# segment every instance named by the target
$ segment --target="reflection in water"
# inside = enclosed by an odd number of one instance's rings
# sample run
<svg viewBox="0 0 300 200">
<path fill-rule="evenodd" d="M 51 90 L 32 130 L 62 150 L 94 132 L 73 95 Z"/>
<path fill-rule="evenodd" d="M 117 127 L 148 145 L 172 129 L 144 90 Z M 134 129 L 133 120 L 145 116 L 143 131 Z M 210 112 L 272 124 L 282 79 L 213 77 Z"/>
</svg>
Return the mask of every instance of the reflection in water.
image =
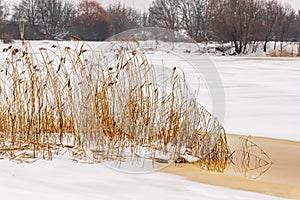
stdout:
<svg viewBox="0 0 300 200">
<path fill-rule="evenodd" d="M 263 149 L 249 139 L 251 138 L 249 137 L 245 138 L 241 138 L 241 143 L 239 149 L 235 150 L 231 155 L 232 163 L 236 172 L 241 173 L 243 173 L 245 177 L 249 178 L 256 179 L 263 175 L 264 174 L 271 168 L 272 164 L 271 158 L 269 157 Z"/>
</svg>

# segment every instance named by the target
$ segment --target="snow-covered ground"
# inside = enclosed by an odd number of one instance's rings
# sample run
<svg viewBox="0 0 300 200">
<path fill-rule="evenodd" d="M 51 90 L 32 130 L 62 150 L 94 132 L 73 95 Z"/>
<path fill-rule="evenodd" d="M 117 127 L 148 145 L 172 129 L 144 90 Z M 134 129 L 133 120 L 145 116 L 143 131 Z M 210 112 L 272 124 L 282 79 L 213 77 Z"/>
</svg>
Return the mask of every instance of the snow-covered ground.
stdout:
<svg viewBox="0 0 300 200">
<path fill-rule="evenodd" d="M 172 53 L 163 51 L 154 53 L 149 55 L 154 64 L 159 64 L 163 63 L 164 66 L 180 66 L 186 74 L 186 78 L 193 91 L 199 90 L 198 101 L 210 111 L 217 114 L 224 126 L 227 133 L 258 136 L 281 139 L 300 141 L 300 125 L 299 121 L 300 117 L 300 58 L 279 58 L 257 57 L 245 57 L 235 56 L 231 57 L 215 56 L 200 56 L 196 53 L 186 54 L 188 53 Z M 224 104 L 225 110 L 225 118 L 222 118 L 215 110 L 218 104 Z M 225 99 L 222 103 L 222 98 L 214 100 L 217 102 L 212 104 L 213 98 L 219 98 L 212 96 L 212 91 L 222 94 L 222 89 L 225 94 Z M 220 77 L 223 86 L 212 84 L 208 82 L 218 82 L 218 77 Z M 213 72 L 216 68 L 217 72 Z"/>
<path fill-rule="evenodd" d="M 186 74 L 187 79 L 193 91 L 199 90 L 199 101 L 211 111 L 214 111 L 211 94 L 206 83 L 216 76 L 206 76 L 204 71 L 210 71 L 215 66 L 223 83 L 225 95 L 225 118 L 223 122 L 227 132 L 240 134 L 262 136 L 300 141 L 300 123 L 296 123 L 300 120 L 300 59 L 263 59 L 239 57 L 210 57 L 210 62 L 204 62 L 197 52 L 183 53 L 185 46 L 176 53 L 161 50 L 157 52 L 149 52 L 149 56 L 154 64 L 160 64 L 171 67 L 180 66 Z M 216 187 L 192 182 L 176 176 L 160 173 L 154 173 L 135 175 L 117 172 L 100 164 L 94 165 L 86 165 L 58 159 L 51 162 L 47 161 L 39 161 L 30 165 L 24 164 L 20 165 L 6 160 L 0 162 L 0 187 L 1 199 L 26 199 L 30 200 L 41 199 L 123 199 L 226 199 L 278 199 L 276 198 L 254 193 L 233 190 L 220 187 Z M 32 42 L 34 50 L 43 47 L 50 47 L 57 42 L 46 41 Z M 102 43 L 89 43 L 94 49 Z M 0 56 L 1 63 L 5 58 L 5 54 L 1 51 Z M 69 45 L 69 42 L 61 42 L 61 45 Z M 9 46 L 0 44 L 0 49 Z"/>
<path fill-rule="evenodd" d="M 233 133 L 268 137 L 300 141 L 300 125 L 299 121 L 300 117 L 300 58 L 293 59 L 275 58 L 270 59 L 258 58 L 244 58 L 212 57 L 213 60 L 222 78 L 224 86 L 226 98 L 226 117 L 224 125 L 228 133 Z"/>
<path fill-rule="evenodd" d="M 117 172 L 107 168 L 100 164 L 96 165 L 89 165 L 79 164 L 65 160 L 56 160 L 51 162 L 47 161 L 39 161 L 32 165 L 22 164 L 21 165 L 7 161 L 0 161 L 0 187 L 1 199 L 18 200 L 52 200 L 56 199 L 89 200 L 102 200 L 109 199 L 124 200 L 143 199 L 147 200 L 162 199 L 182 200 L 197 199 L 244 199 L 280 199 L 278 198 L 260 194 L 234 190 L 225 188 L 206 185 L 189 181 L 177 176 L 161 173 L 154 173 L 139 175 L 135 175 Z"/>
</svg>

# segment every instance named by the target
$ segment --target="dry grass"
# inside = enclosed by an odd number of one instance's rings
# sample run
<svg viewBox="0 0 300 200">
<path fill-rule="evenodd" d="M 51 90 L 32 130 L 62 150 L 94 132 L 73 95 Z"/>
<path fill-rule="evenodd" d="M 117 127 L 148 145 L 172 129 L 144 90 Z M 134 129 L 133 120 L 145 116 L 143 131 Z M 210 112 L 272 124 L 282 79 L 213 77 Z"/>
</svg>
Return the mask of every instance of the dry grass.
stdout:
<svg viewBox="0 0 300 200">
<path fill-rule="evenodd" d="M 76 129 L 76 120 L 74 112 L 77 110 L 74 100 L 77 94 L 74 90 L 72 78 L 76 78 L 83 66 L 82 61 L 83 57 L 78 57 L 79 53 L 77 49 L 71 52 L 69 48 L 62 49 L 54 46 L 50 49 L 40 48 L 38 52 L 34 52 L 29 43 L 24 41 L 23 48 L 15 48 L 11 46 L 3 50 L 8 55 L 5 63 L 1 66 L 0 89 L 0 111 L 1 123 L 0 128 L 1 136 L 1 145 L 0 150 L 2 158 L 8 157 L 8 158 L 21 161 L 39 159 L 37 158 L 50 159 L 60 152 L 61 147 L 71 147 L 80 146 L 80 142 L 78 133 Z"/>
<path fill-rule="evenodd" d="M 268 53 L 269 56 L 272 57 L 298 57 L 300 56 L 298 51 L 298 53 L 297 53 L 292 50 L 288 50 L 285 49 L 281 50 L 273 50 Z"/>
<path fill-rule="evenodd" d="M 136 41 L 111 47 L 111 59 L 94 51 L 85 44 L 77 41 L 74 48 L 68 47 L 53 46 L 49 49 L 41 47 L 38 52 L 34 51 L 28 42 L 23 41 L 23 48 L 9 47 L 3 50 L 8 54 L 5 63 L 1 66 L 0 87 L 0 158 L 6 158 L 22 162 L 30 162 L 40 159 L 52 159 L 56 156 L 67 155 L 73 159 L 92 163 L 112 160 L 121 163 L 126 160 L 155 159 L 158 154 L 167 156 L 167 160 L 176 160 L 186 152 L 199 159 L 198 164 L 201 168 L 213 171 L 224 172 L 231 158 L 224 129 L 215 117 L 196 102 L 196 98 L 189 92 L 184 73 L 178 68 L 170 69 L 170 73 L 162 76 L 157 75 L 155 69 L 150 63 Z"/>
</svg>

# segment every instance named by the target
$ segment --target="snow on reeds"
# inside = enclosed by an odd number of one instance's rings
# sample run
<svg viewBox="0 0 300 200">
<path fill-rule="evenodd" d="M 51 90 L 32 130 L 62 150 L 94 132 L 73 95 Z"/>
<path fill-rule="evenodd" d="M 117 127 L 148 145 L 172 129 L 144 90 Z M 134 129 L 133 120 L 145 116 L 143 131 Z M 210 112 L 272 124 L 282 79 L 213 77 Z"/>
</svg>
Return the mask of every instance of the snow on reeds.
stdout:
<svg viewBox="0 0 300 200">
<path fill-rule="evenodd" d="M 52 159 L 57 155 L 66 154 L 72 158 L 80 161 L 99 162 L 110 160 L 116 161 L 121 163 L 126 160 L 151 159 L 155 160 L 158 154 L 163 154 L 166 160 L 176 161 L 183 154 L 189 154 L 197 158 L 197 163 L 204 169 L 223 172 L 229 163 L 229 149 L 224 129 L 215 117 L 210 114 L 205 108 L 198 104 L 194 95 L 190 93 L 184 74 L 179 67 L 171 69 L 165 74 L 156 74 L 155 68 L 149 61 L 143 51 L 135 41 L 112 45 L 108 55 L 95 51 L 85 43 L 76 41 L 74 47 L 54 45 L 50 48 L 40 48 L 36 52 L 27 41 L 23 41 L 23 46 L 19 48 L 11 46 L 3 50 L 7 55 L 7 60 L 1 65 L 0 86 L 0 157 L 15 160 L 21 162 L 30 162 L 40 159 Z"/>
</svg>

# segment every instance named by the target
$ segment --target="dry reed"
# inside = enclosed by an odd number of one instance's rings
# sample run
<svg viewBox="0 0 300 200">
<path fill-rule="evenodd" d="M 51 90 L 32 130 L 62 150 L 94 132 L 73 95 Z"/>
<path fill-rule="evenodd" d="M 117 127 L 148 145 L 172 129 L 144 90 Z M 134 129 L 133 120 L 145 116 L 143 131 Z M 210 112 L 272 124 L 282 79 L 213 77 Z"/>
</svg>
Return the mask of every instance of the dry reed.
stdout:
<svg viewBox="0 0 300 200">
<path fill-rule="evenodd" d="M 91 163 L 112 160 L 121 163 L 127 160 L 154 159 L 163 154 L 166 160 L 176 160 L 186 153 L 198 158 L 198 164 L 201 168 L 212 171 L 224 172 L 230 161 L 230 153 L 224 129 L 215 117 L 196 102 L 196 98 L 189 92 L 187 83 L 183 72 L 178 68 L 170 69 L 170 73 L 164 75 L 156 74 L 155 67 L 150 64 L 145 54 L 140 48 L 137 41 L 112 45 L 110 52 L 111 58 L 95 51 L 83 42 L 76 41 L 74 47 L 54 45 L 50 48 L 41 48 L 36 53 L 28 42 L 24 41 L 22 48 L 9 47 L 2 50 L 7 53 L 7 58 L 1 67 L 0 86 L 0 158 L 7 158 L 21 162 L 30 162 L 40 159 L 53 159 L 53 157 L 66 154 L 73 159 Z"/>
</svg>

